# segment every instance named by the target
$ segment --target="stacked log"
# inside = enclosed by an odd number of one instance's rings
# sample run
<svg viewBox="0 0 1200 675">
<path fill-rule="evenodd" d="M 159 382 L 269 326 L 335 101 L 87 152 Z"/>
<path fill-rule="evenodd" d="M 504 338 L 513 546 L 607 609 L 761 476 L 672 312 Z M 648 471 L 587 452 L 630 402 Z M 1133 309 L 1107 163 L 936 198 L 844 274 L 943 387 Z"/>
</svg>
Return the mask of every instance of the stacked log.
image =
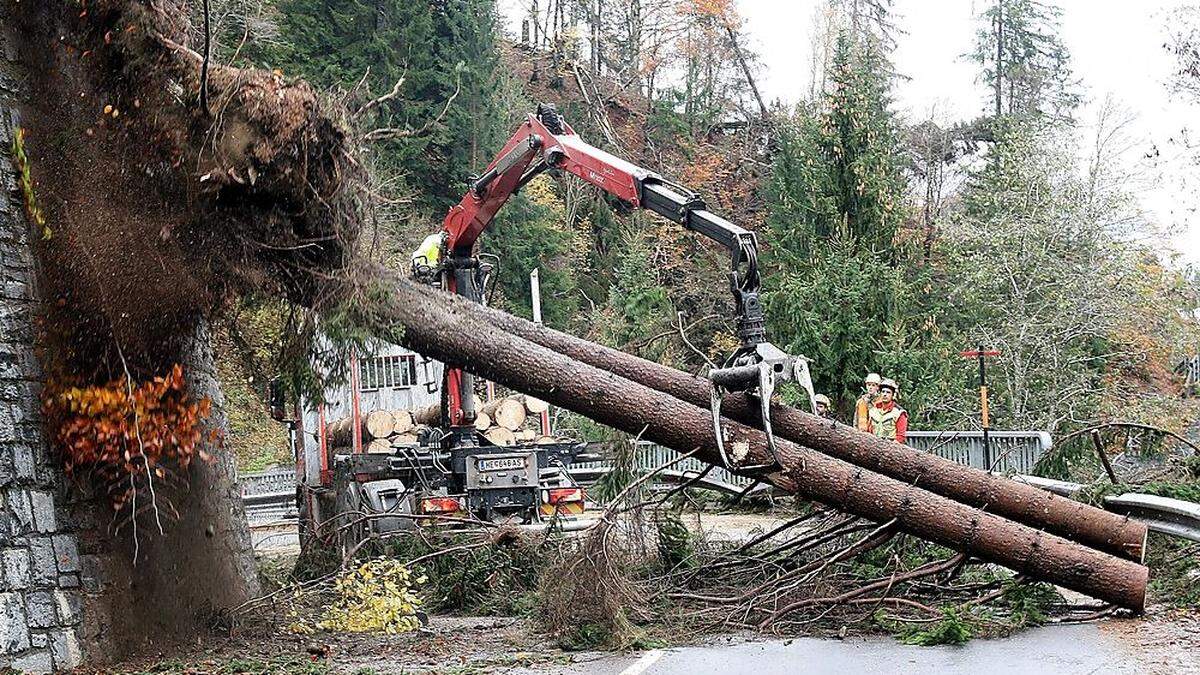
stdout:
<svg viewBox="0 0 1200 675">
<path fill-rule="evenodd" d="M 397 410 L 392 412 L 393 420 L 392 435 L 404 435 L 414 431 L 416 423 L 410 410 Z"/>
<path fill-rule="evenodd" d="M 516 438 L 514 432 L 503 426 L 495 426 L 484 432 L 485 439 L 498 446 L 510 446 L 516 444 Z"/>
<path fill-rule="evenodd" d="M 427 356 L 462 366 L 481 376 L 587 416 L 602 423 L 719 465 L 721 461 L 710 412 L 693 402 L 606 369 L 582 363 L 582 359 L 520 337 L 477 304 L 421 287 L 384 269 L 377 269 L 374 274 L 395 290 L 371 316 L 380 331 L 403 325 L 405 345 Z M 878 522 L 893 521 L 903 531 L 1011 569 L 1140 612 L 1144 606 L 1148 568 L 993 513 L 990 504 L 978 504 L 979 495 L 960 494 L 960 502 L 924 488 L 939 482 L 935 473 L 901 481 L 781 438 L 777 442 L 779 469 L 760 478 L 796 494 Z M 763 432 L 724 418 L 721 432 L 726 446 L 738 463 L 764 463 L 771 458 Z M 834 436 L 814 428 L 807 441 L 820 450 L 831 452 L 874 445 L 874 439 L 826 421 L 818 422 L 838 432 Z M 1144 541 L 1144 527 L 1122 529 L 1122 534 Z M 1057 503 L 1049 509 L 1072 514 L 1082 513 Z M 879 448 L 885 452 L 905 452 L 901 446 Z M 642 364 L 618 361 L 617 368 Z M 1001 483 L 994 494 L 1003 494 L 1007 486 Z M 1011 509 L 1012 513 L 1029 514 L 1026 509 Z"/>
<path fill-rule="evenodd" d="M 528 416 L 526 407 L 523 401 L 524 396 L 517 395 L 508 397 L 499 398 L 482 406 L 482 413 L 488 416 L 494 425 L 504 428 L 512 432 L 519 430 L 524 424 Z"/>
<path fill-rule="evenodd" d="M 419 425 L 430 426 L 440 426 L 442 421 L 442 406 L 439 404 L 433 404 L 422 408 L 411 411 L 411 415 L 415 423 Z"/>
<path fill-rule="evenodd" d="M 380 439 L 385 438 L 393 433 L 394 423 L 394 418 L 391 412 L 386 410 L 376 410 L 368 412 L 364 419 L 364 426 L 369 437 L 373 439 Z"/>
</svg>

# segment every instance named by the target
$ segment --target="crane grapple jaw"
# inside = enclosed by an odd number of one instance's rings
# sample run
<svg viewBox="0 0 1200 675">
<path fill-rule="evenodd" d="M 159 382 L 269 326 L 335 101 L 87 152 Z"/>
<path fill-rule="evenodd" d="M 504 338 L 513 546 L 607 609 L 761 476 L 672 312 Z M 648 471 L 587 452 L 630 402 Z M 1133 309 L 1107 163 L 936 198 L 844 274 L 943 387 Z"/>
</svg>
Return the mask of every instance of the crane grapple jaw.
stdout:
<svg viewBox="0 0 1200 675">
<path fill-rule="evenodd" d="M 709 377 L 712 383 L 711 406 L 717 449 L 726 468 L 743 473 L 769 473 L 781 469 L 771 422 L 770 409 L 772 397 L 778 384 L 784 382 L 796 382 L 806 393 L 815 414 L 814 393 L 808 359 L 801 355 L 790 355 L 769 342 L 763 341 L 753 345 L 747 345 L 732 356 L 724 367 L 710 370 Z M 721 404 L 723 395 L 729 392 L 744 392 L 758 400 L 761 426 L 766 436 L 771 458 L 769 462 L 754 464 L 745 462 L 743 457 L 728 455 L 725 445 L 725 432 L 721 419 Z"/>
</svg>

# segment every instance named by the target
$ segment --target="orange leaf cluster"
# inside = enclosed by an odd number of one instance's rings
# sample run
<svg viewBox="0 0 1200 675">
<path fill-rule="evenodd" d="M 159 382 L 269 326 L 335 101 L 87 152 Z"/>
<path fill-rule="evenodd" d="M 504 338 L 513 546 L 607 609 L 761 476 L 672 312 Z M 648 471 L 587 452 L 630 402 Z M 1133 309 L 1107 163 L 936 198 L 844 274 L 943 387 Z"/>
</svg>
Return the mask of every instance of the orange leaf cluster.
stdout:
<svg viewBox="0 0 1200 675">
<path fill-rule="evenodd" d="M 176 363 L 167 374 L 132 386 L 124 377 L 102 385 L 84 385 L 50 382 L 43 395 L 43 407 L 50 424 L 52 441 L 61 453 L 67 476 L 88 480 L 110 497 L 114 510 L 120 510 L 154 481 L 173 482 L 184 475 L 193 460 L 211 461 L 212 457 L 203 449 L 204 441 L 215 444 L 221 441 L 219 430 L 214 428 L 205 435 L 204 424 L 211 412 L 211 401 L 207 398 L 194 401 L 188 393 L 182 367 Z"/>
</svg>

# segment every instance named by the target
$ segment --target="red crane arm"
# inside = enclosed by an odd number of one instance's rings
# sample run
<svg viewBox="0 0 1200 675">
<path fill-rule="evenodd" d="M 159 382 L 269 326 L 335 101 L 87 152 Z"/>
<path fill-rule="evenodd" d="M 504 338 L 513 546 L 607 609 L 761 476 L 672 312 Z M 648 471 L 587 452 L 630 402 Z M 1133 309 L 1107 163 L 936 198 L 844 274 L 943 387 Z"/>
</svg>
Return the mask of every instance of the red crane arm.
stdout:
<svg viewBox="0 0 1200 675">
<path fill-rule="evenodd" d="M 634 207 L 640 206 L 639 186 L 644 179 L 652 173 L 582 141 L 572 128 L 559 118 L 556 124 L 562 127 L 553 130 L 538 116 L 530 114 L 479 178 L 472 185 L 459 204 L 450 209 L 444 221 L 444 228 L 447 233 L 447 249 L 457 255 L 469 255 L 478 237 L 492 222 L 496 214 L 516 191 L 536 175 L 548 168 L 557 168 L 573 174 Z"/>
<path fill-rule="evenodd" d="M 571 173 L 631 207 L 650 210 L 716 241 L 731 252 L 730 283 L 737 309 L 738 332 L 743 345 L 735 357 L 751 355 L 765 342 L 763 315 L 759 299 L 759 275 L 757 265 L 757 246 L 754 234 L 707 210 L 697 194 L 656 174 L 584 142 L 551 106 L 539 106 L 537 113 L 529 115 L 478 179 L 474 180 L 463 199 L 448 211 L 443 224 L 447 257 L 441 269 L 447 289 L 479 302 L 472 274 L 479 264 L 473 257 L 474 244 L 510 197 L 542 171 L 553 169 Z M 470 396 L 463 396 L 472 390 L 471 376 L 458 367 L 447 369 L 448 418 L 453 428 L 469 424 L 474 416 Z M 761 361 L 761 356 L 754 356 L 751 365 Z"/>
</svg>

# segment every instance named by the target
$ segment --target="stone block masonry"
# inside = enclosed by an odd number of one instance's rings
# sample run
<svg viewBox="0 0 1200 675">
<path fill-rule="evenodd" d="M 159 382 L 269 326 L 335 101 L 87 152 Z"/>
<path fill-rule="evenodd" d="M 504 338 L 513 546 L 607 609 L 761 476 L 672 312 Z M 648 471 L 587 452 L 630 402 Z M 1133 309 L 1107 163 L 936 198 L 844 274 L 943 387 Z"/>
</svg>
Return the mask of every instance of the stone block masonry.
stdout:
<svg viewBox="0 0 1200 675">
<path fill-rule="evenodd" d="M 77 631 L 81 622 L 81 562 L 76 538 L 64 513 L 61 473 L 56 462 L 50 457 L 43 437 L 39 398 L 42 374 L 33 351 L 34 319 L 38 312 L 33 246 L 9 155 L 15 122 L 16 94 L 12 84 L 20 81 L 20 66 L 4 57 L 0 67 L 0 149 L 5 157 L 0 158 L 0 671 L 9 668 L 25 672 L 46 672 L 77 667 L 83 660 Z M 11 57 L 13 50 L 4 48 L 0 53 Z M 9 36 L 0 31 L 0 40 L 7 42 Z"/>
</svg>

